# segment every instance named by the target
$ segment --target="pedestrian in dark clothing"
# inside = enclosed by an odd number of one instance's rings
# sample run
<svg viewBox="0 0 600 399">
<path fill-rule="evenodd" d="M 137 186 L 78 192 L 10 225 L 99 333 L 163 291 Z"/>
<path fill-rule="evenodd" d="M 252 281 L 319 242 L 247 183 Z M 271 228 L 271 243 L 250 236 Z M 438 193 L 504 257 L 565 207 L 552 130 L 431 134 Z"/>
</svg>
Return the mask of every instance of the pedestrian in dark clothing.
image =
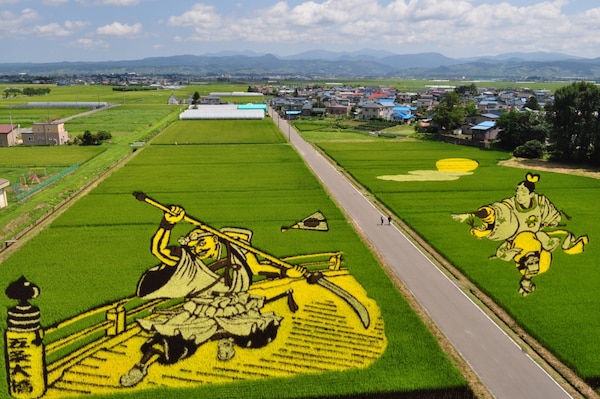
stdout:
<svg viewBox="0 0 600 399">
<path fill-rule="evenodd" d="M 380 217 L 381 223 L 379 224 L 383 225 L 384 223 L 384 217 L 382 216 Z"/>
<path fill-rule="evenodd" d="M 388 216 L 388 225 L 391 225 L 392 217 L 390 216 Z"/>
</svg>

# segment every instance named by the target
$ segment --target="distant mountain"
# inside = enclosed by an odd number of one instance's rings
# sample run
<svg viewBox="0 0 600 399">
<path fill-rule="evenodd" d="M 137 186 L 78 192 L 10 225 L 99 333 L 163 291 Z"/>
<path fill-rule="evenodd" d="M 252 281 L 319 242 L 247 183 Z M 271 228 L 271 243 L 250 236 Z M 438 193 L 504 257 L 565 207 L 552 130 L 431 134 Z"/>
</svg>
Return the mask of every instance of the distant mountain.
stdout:
<svg viewBox="0 0 600 399">
<path fill-rule="evenodd" d="M 600 80 L 600 58 L 592 59 L 582 58 L 556 53 L 512 53 L 472 58 L 450 58 L 438 53 L 396 54 L 377 50 L 364 49 L 353 52 L 336 52 L 316 50 L 290 56 L 282 57 L 270 54 L 258 54 L 251 52 L 224 52 L 202 55 L 183 55 L 164 57 L 154 57 L 137 60 L 90 62 L 18 63 L 0 63 L 0 75 L 15 75 L 23 72 L 32 75 L 81 75 L 135 73 L 142 75 L 184 75 L 196 77 L 211 77 L 228 76 L 252 79 L 267 77 L 288 77 L 309 79 L 387 77 L 458 79 L 490 79 L 529 80 L 576 79 Z"/>
<path fill-rule="evenodd" d="M 576 57 L 561 53 L 535 52 L 528 53 L 520 52 L 514 52 L 510 53 L 501 54 L 496 56 L 480 57 L 471 59 L 472 60 L 489 60 L 493 62 L 500 61 L 511 61 L 515 62 L 524 61 L 530 61 L 549 62 L 570 59 L 583 59 L 580 57 Z M 462 60 L 467 61 L 467 58 Z"/>
<path fill-rule="evenodd" d="M 450 58 L 438 53 L 420 53 L 416 54 L 392 55 L 379 60 L 380 62 L 390 66 L 398 70 L 405 70 L 413 68 L 435 68 L 441 66 L 446 66 L 459 64 L 463 61 L 456 59 Z"/>
<path fill-rule="evenodd" d="M 352 52 L 337 52 L 322 50 L 313 50 L 293 55 L 281 57 L 282 59 L 291 60 L 307 60 L 314 59 L 334 61 L 353 60 L 369 60 L 376 61 L 387 56 L 395 55 L 393 53 L 380 50 L 364 49 Z"/>
</svg>

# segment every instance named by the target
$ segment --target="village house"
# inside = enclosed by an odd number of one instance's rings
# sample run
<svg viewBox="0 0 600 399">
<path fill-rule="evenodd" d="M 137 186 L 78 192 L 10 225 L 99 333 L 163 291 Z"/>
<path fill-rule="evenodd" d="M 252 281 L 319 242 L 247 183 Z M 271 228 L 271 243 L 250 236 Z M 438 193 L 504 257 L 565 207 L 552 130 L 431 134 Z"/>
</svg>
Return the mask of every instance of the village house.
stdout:
<svg viewBox="0 0 600 399">
<path fill-rule="evenodd" d="M 34 123 L 30 131 L 23 131 L 22 134 L 23 145 L 28 146 L 61 145 L 65 144 L 69 141 L 68 133 L 65 129 L 63 122 L 41 122 L 39 123 Z"/>
<path fill-rule="evenodd" d="M 0 124 L 0 147 L 5 147 L 14 146 L 18 144 L 18 136 L 20 133 L 20 128 L 12 124 Z"/>
<path fill-rule="evenodd" d="M 393 107 L 391 115 L 390 120 L 402 123 L 409 123 L 416 119 L 416 115 L 413 113 L 416 112 L 416 107 L 414 107 L 403 105 L 397 105 Z"/>
<path fill-rule="evenodd" d="M 378 119 L 383 118 L 384 107 L 380 104 L 376 102 L 370 102 L 362 105 L 362 107 L 359 113 L 359 119 L 362 120 Z"/>
<path fill-rule="evenodd" d="M 432 107 L 435 103 L 435 100 L 433 94 L 432 94 L 427 93 L 427 94 L 420 94 L 416 101 L 416 106 L 419 108 L 428 108 Z"/>
<path fill-rule="evenodd" d="M 472 141 L 482 144 L 484 148 L 490 148 L 491 144 L 496 140 L 498 135 L 499 129 L 496 124 L 496 121 L 486 121 L 472 127 L 471 130 L 472 133 L 471 138 Z"/>
<path fill-rule="evenodd" d="M 351 111 L 351 107 L 348 103 L 346 104 L 339 103 L 335 102 L 331 102 L 330 104 L 326 106 L 326 112 L 327 114 L 336 115 L 349 115 Z"/>
<path fill-rule="evenodd" d="M 181 100 L 180 100 L 173 94 L 171 94 L 167 101 L 167 104 L 170 105 L 176 105 L 181 104 Z"/>
</svg>

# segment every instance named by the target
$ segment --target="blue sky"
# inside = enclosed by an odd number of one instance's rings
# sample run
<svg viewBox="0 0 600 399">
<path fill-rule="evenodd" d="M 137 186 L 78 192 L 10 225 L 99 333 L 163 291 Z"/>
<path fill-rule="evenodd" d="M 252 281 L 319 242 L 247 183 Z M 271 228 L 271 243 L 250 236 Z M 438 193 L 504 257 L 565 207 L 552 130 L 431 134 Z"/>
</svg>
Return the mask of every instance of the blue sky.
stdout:
<svg viewBox="0 0 600 399">
<path fill-rule="evenodd" d="M 600 58 L 600 2 L 593 0 L 328 0 L 251 1 L 126 0 L 0 0 L 0 62 L 40 62 L 126 60 L 150 57 L 189 54 L 199 55 L 231 51 L 247 51 L 285 56 L 315 49 L 350 52 L 368 48 L 399 54 L 434 52 L 457 58 L 516 52 L 557 52 L 587 58 Z"/>
</svg>

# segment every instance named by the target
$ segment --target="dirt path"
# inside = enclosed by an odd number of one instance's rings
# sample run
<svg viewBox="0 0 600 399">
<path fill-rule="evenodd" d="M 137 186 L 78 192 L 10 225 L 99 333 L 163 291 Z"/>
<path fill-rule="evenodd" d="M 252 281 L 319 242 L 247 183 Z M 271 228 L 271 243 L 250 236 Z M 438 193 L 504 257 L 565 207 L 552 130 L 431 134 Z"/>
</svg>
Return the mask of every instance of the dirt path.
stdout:
<svg viewBox="0 0 600 399">
<path fill-rule="evenodd" d="M 545 161 L 537 159 L 532 159 L 516 158 L 514 157 L 508 160 L 499 162 L 499 165 L 513 167 L 558 173 L 575 175 L 589 177 L 596 179 L 600 179 L 600 168 L 588 168 L 579 166 L 562 164 Z"/>
</svg>

